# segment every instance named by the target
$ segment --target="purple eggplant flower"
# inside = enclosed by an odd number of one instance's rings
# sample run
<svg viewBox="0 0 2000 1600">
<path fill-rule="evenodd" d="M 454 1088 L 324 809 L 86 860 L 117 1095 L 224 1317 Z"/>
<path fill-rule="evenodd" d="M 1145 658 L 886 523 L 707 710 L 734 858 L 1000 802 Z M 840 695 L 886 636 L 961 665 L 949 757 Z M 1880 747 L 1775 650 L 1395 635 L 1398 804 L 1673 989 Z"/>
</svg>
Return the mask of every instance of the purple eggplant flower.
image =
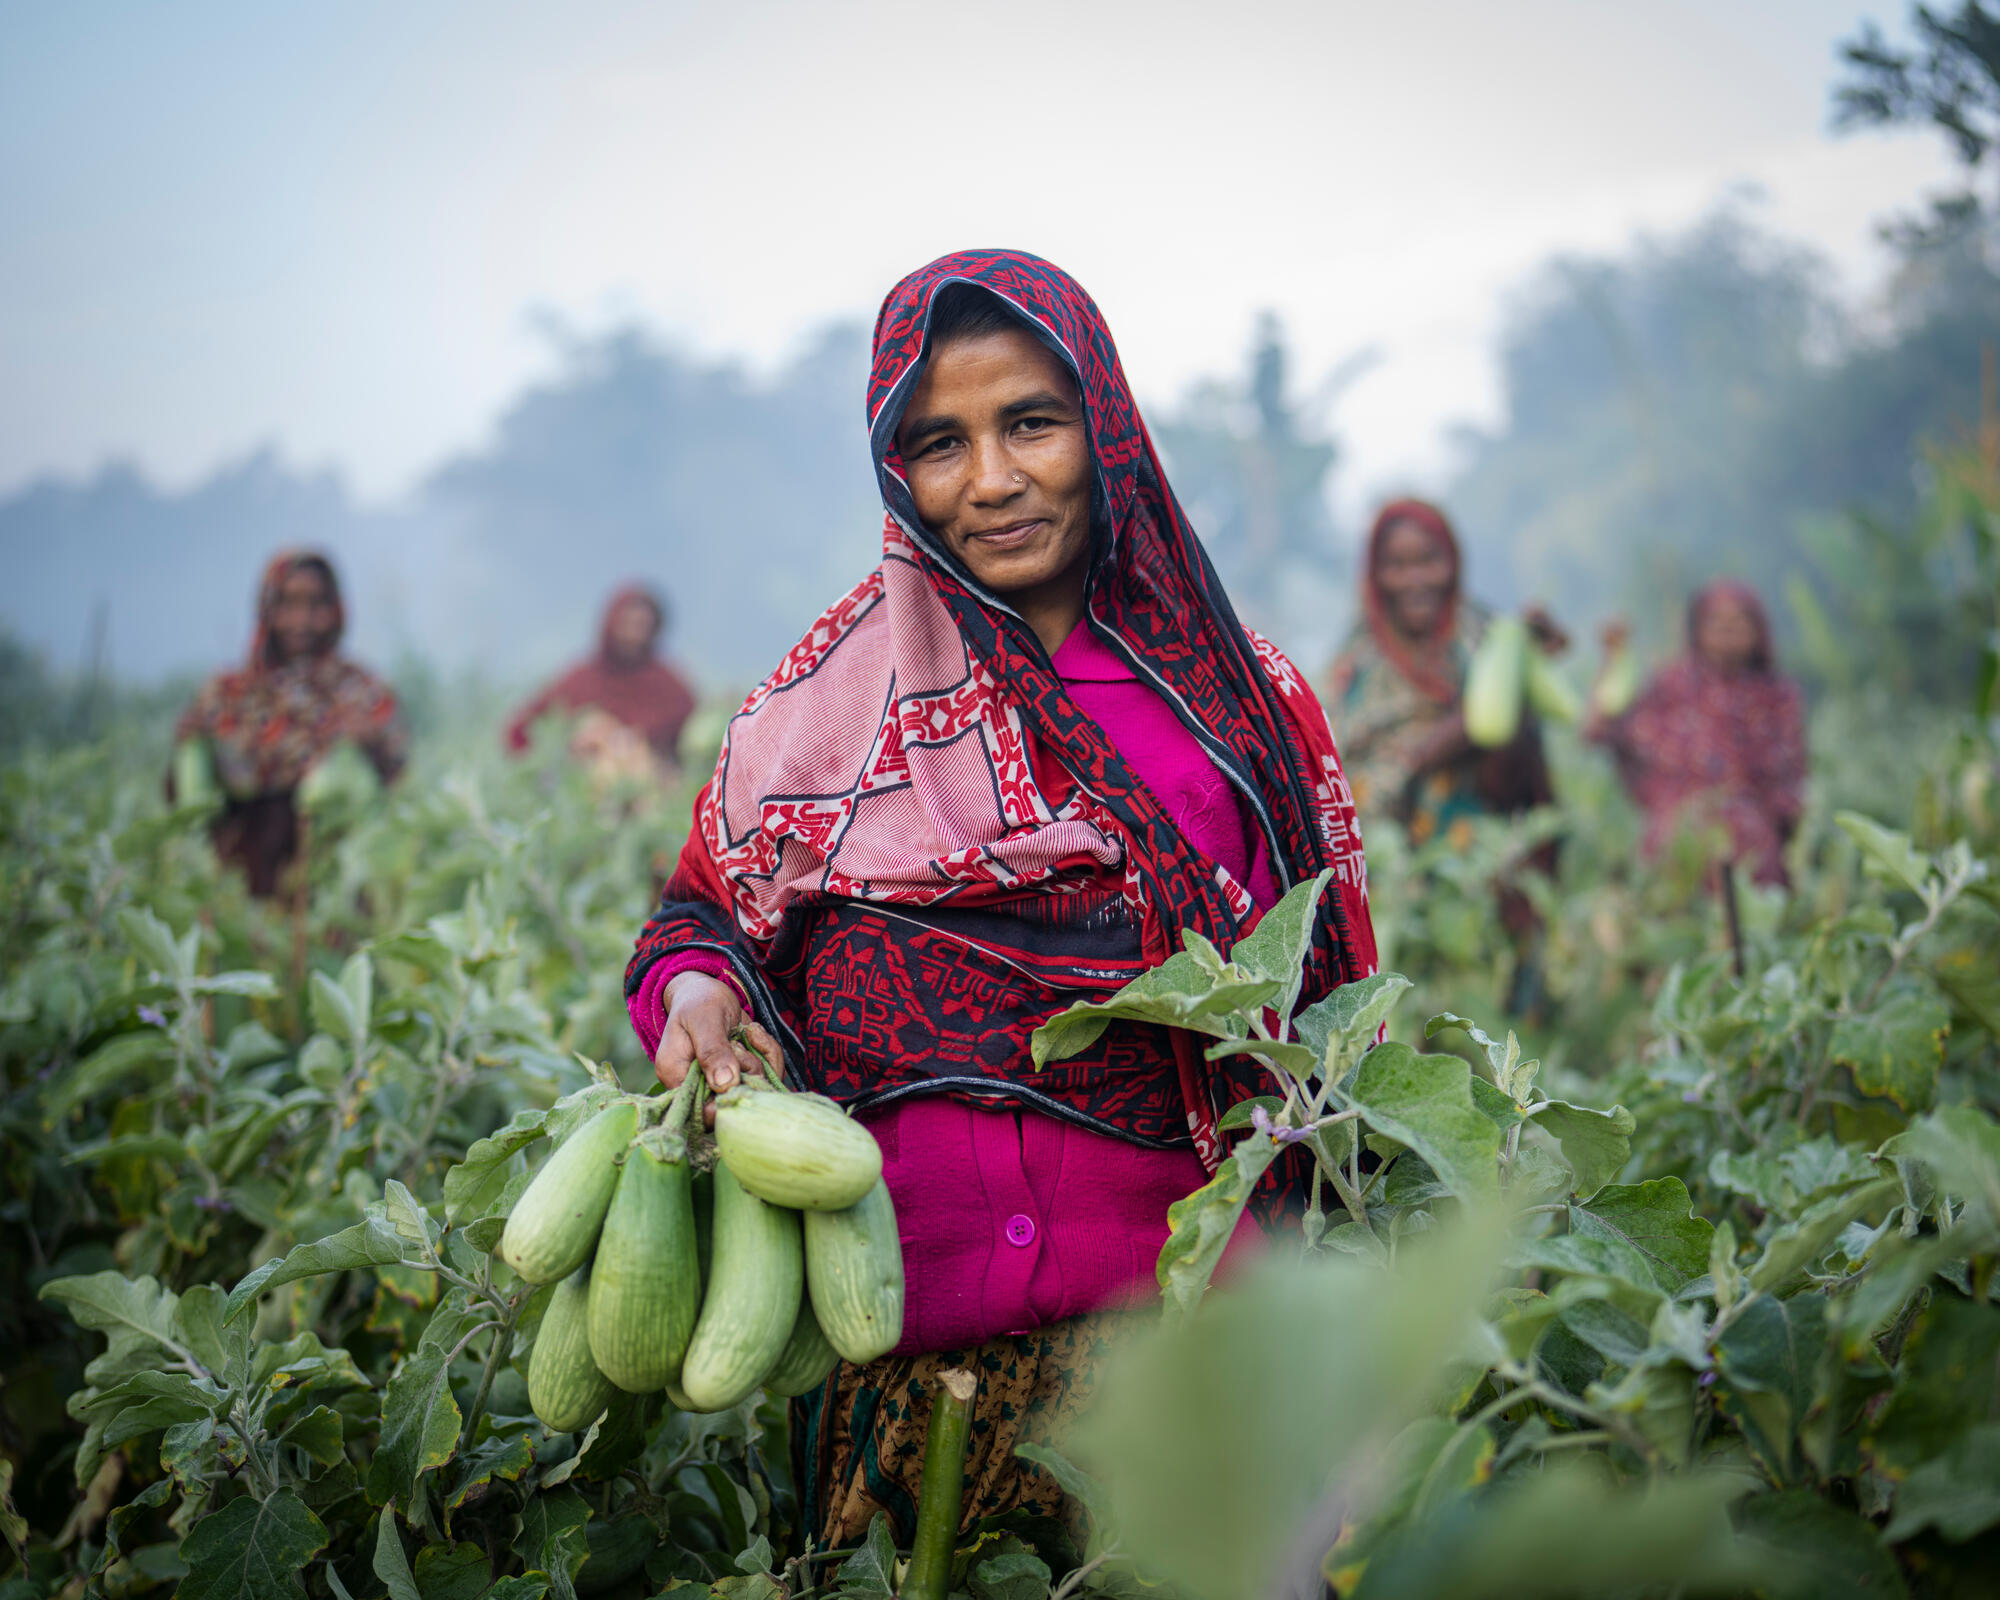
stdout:
<svg viewBox="0 0 2000 1600">
<path fill-rule="evenodd" d="M 148 1005 L 140 1005 L 137 1012 L 141 1021 L 156 1027 L 163 1028 L 167 1027 L 167 1018 L 160 1010 Z"/>
</svg>

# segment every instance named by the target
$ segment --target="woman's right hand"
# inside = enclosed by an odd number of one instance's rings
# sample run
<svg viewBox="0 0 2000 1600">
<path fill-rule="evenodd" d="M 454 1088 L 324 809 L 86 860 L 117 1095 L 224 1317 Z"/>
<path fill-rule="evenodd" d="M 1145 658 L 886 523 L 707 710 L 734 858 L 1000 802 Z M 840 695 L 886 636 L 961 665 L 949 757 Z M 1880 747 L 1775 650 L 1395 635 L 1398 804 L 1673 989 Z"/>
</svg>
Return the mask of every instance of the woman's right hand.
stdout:
<svg viewBox="0 0 2000 1600">
<path fill-rule="evenodd" d="M 656 1076 L 669 1090 L 680 1087 L 693 1063 L 699 1061 L 710 1089 L 718 1094 L 735 1085 L 743 1075 L 761 1075 L 764 1069 L 754 1050 L 730 1037 L 739 1027 L 778 1071 L 783 1071 L 783 1057 L 775 1039 L 759 1024 L 748 1018 L 735 990 L 719 979 L 693 971 L 678 974 L 667 986 L 663 996 L 667 1019 L 655 1057 Z M 707 1118 L 713 1120 L 713 1102 L 707 1107 Z"/>
</svg>

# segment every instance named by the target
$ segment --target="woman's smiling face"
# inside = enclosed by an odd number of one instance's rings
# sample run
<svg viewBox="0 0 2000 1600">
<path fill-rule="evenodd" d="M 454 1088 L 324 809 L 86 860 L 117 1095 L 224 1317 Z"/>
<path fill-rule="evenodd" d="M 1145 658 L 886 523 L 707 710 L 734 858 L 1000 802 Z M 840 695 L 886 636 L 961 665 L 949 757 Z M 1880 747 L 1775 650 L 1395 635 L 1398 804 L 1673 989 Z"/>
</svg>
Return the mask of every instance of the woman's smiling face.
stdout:
<svg viewBox="0 0 2000 1600">
<path fill-rule="evenodd" d="M 1026 328 L 956 338 L 933 351 L 905 412 L 897 438 L 913 500 L 924 524 L 988 591 L 1007 600 L 1033 623 L 1032 610 L 1080 608 L 1089 559 L 1092 465 L 1088 432 L 1075 381 L 1062 361 Z"/>
</svg>

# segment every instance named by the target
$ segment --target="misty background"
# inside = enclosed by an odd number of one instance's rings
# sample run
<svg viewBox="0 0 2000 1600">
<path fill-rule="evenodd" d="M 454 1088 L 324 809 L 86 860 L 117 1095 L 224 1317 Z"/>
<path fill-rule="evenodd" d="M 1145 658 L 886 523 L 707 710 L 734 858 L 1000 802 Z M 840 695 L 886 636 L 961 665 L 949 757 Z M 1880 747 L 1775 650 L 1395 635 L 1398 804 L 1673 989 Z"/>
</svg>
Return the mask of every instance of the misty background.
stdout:
<svg viewBox="0 0 2000 1600">
<path fill-rule="evenodd" d="M 351 652 L 402 677 L 429 670 L 515 688 L 587 648 L 603 596 L 626 577 L 651 579 L 671 597 L 671 651 L 710 689 L 746 687 L 876 558 L 881 529 L 861 418 L 869 318 L 895 276 L 959 244 L 1018 244 L 1075 270 L 1106 310 L 1177 489 L 1243 611 L 1316 673 L 1352 617 L 1355 551 L 1375 502 L 1402 491 L 1439 498 L 1467 540 L 1470 590 L 1495 605 L 1542 597 L 1576 630 L 1623 611 L 1662 649 L 1688 590 L 1718 572 L 1757 582 L 1806 672 L 1839 673 L 1837 599 L 1859 571 L 1851 515 L 1902 516 L 1921 489 L 1925 446 L 1970 439 L 1982 415 L 1981 347 L 2000 341 L 2000 289 L 1986 228 L 1918 241 L 1882 229 L 1960 179 L 1957 152 L 1922 129 L 1834 129 L 1838 49 L 1870 12 L 1797 0 L 1750 8 L 1687 0 L 1619 18 L 1582 3 L 1398 8 L 1082 6 L 1063 70 L 996 20 L 896 4 L 645 6 L 389 7 L 0 8 L 0 564 L 0 628 L 50 673 L 160 684 L 240 659 L 258 570 L 278 545 L 329 549 L 349 594 Z"/>
</svg>

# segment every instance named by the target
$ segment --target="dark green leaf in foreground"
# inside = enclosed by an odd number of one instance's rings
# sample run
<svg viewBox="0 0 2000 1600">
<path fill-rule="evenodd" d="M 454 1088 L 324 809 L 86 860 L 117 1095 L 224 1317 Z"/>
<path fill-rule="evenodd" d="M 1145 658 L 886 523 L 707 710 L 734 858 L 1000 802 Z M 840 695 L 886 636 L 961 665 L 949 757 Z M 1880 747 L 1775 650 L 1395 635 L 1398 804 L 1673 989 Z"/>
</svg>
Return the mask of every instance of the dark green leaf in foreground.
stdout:
<svg viewBox="0 0 2000 1600">
<path fill-rule="evenodd" d="M 1732 1506 L 1731 1519 L 1740 1536 L 1777 1553 L 1766 1580 L 1771 1600 L 1896 1600 L 1907 1592 L 1901 1575 L 1876 1526 L 1807 1488 L 1749 1497 Z"/>
<path fill-rule="evenodd" d="M 1747 1441 L 1774 1477 L 1789 1478 L 1794 1470 L 1796 1435 L 1813 1400 L 1815 1375 L 1825 1341 L 1825 1300 L 1810 1291 L 1783 1301 L 1766 1295 L 1749 1301 L 1716 1343 L 1717 1362 L 1725 1383 L 1722 1396 L 1726 1411 L 1740 1423 Z"/>
<path fill-rule="evenodd" d="M 291 1489 L 281 1489 L 262 1503 L 250 1496 L 239 1497 L 198 1523 L 180 1545 L 180 1555 L 189 1568 L 178 1589 L 177 1600 L 298 1600 L 305 1592 L 300 1576 L 309 1560 L 329 1543 L 327 1529 Z"/>
</svg>

